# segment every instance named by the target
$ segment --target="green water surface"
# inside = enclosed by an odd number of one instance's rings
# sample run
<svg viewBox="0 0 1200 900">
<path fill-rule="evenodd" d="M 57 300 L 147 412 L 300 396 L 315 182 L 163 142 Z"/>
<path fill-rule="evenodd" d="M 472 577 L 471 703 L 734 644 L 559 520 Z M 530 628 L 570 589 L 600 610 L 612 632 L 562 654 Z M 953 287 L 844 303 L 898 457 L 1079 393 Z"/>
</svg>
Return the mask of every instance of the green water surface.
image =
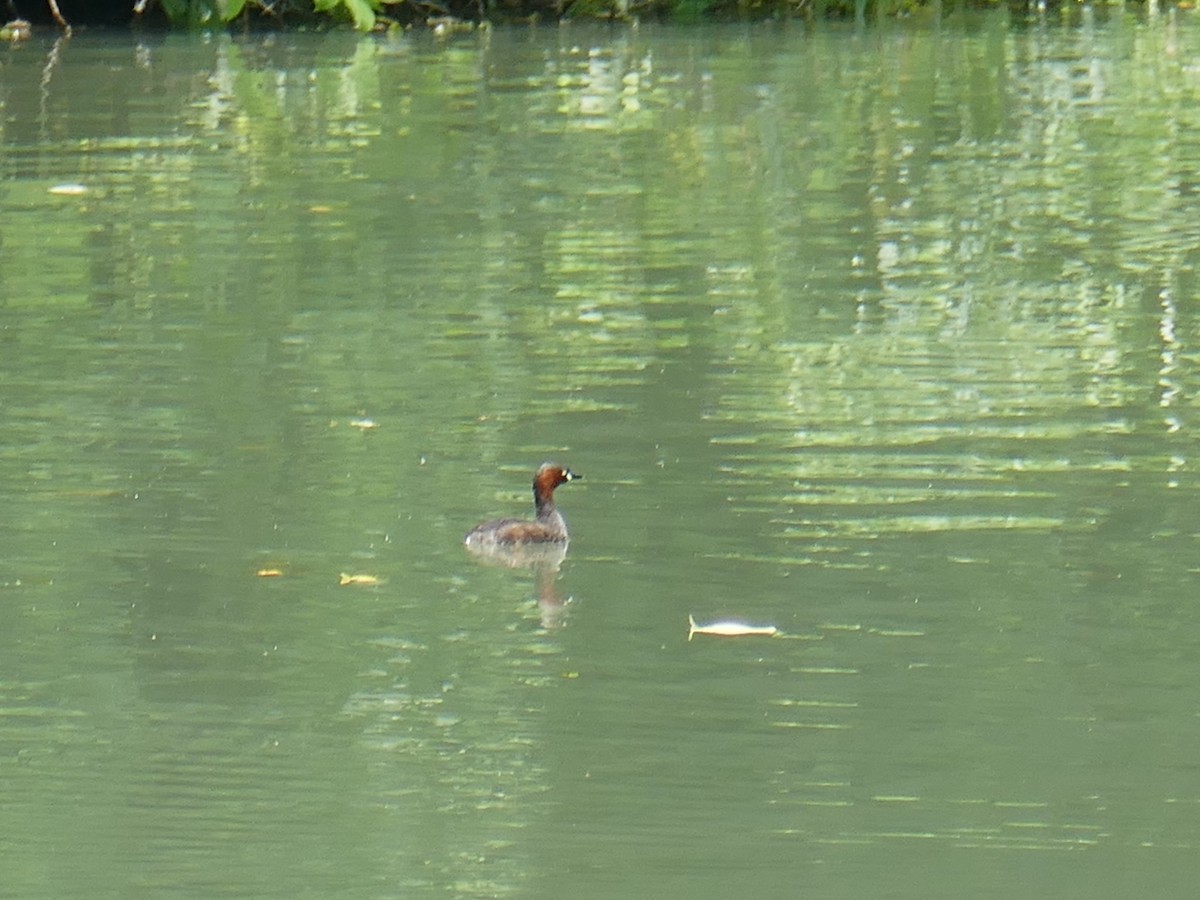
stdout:
<svg viewBox="0 0 1200 900">
<path fill-rule="evenodd" d="M 15 897 L 949 898 L 1191 896 L 1200 844 L 1200 634 L 1197 475 L 1200 33 L 1190 13 L 1085 15 L 1077 22 L 1016 22 L 1003 15 L 900 26 L 502 29 L 452 36 L 75 34 L 0 49 L 0 893 Z M 557 571 L 481 565 L 463 552 L 461 535 L 479 519 L 527 512 L 533 468 L 553 457 L 585 476 L 558 492 L 573 540 Z M 688 616 L 778 627 L 779 637 L 687 636 Z"/>
</svg>

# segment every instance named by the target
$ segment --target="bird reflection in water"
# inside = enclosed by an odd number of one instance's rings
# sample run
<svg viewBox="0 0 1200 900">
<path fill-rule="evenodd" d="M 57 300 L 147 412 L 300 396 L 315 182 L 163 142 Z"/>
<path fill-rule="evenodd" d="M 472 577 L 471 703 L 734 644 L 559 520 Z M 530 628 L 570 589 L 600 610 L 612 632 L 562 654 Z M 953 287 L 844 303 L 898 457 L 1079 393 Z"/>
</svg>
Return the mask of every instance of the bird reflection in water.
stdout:
<svg viewBox="0 0 1200 900">
<path fill-rule="evenodd" d="M 487 544 L 479 545 L 467 542 L 466 546 L 471 555 L 484 564 L 514 569 L 528 569 L 534 572 L 537 598 L 542 628 L 555 629 L 564 626 L 568 600 L 559 593 L 556 583 L 556 577 L 566 554 L 567 542 L 549 542 L 529 544 Z"/>
</svg>

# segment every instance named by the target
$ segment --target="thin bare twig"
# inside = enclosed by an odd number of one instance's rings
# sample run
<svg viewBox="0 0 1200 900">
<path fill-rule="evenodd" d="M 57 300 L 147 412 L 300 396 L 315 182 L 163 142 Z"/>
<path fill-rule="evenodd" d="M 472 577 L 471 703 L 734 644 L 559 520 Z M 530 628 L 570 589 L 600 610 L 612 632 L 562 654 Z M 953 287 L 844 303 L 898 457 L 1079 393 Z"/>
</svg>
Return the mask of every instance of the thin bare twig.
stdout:
<svg viewBox="0 0 1200 900">
<path fill-rule="evenodd" d="M 52 16 L 58 25 L 63 28 L 68 36 L 71 34 L 71 26 L 63 16 L 58 6 L 57 0 L 47 0 Z"/>
</svg>

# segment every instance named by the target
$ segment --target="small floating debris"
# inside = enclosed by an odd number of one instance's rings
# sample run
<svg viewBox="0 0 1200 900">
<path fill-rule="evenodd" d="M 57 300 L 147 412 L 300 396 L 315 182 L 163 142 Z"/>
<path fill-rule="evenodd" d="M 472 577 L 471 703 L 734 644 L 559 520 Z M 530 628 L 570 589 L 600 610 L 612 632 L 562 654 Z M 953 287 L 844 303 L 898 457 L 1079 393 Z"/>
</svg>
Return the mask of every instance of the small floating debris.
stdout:
<svg viewBox="0 0 1200 900">
<path fill-rule="evenodd" d="M 902 629 L 887 629 L 871 627 L 866 630 L 870 634 L 886 637 L 922 637 L 926 636 L 926 632 L 922 630 Z"/>
<path fill-rule="evenodd" d="M 356 428 L 365 433 L 379 427 L 378 423 L 373 419 L 364 416 L 360 416 L 345 420 L 331 419 L 328 424 L 331 429 L 340 427 L 343 423 L 352 428 Z"/>
<path fill-rule="evenodd" d="M 445 37 L 453 33 L 466 33 L 475 30 L 476 26 L 474 22 L 464 20 L 451 16 L 438 16 L 426 18 L 426 25 L 431 28 L 436 37 Z"/>
<path fill-rule="evenodd" d="M 693 616 L 689 614 L 689 625 L 688 640 L 691 641 L 695 634 L 705 634 L 719 636 L 774 636 L 779 634 L 779 629 L 772 625 L 752 625 L 732 620 L 724 620 L 702 625 L 697 623 Z"/>
<path fill-rule="evenodd" d="M 366 574 L 354 574 L 340 573 L 339 582 L 339 586 L 378 586 L 384 583 L 384 580 L 372 575 Z"/>
<path fill-rule="evenodd" d="M 0 41 L 5 41 L 16 43 L 29 39 L 32 35 L 32 26 L 29 21 L 21 19 L 14 19 L 0 26 Z"/>
<path fill-rule="evenodd" d="M 48 190 L 49 194 L 68 196 L 80 196 L 88 193 L 88 189 L 86 185 L 75 183 L 63 183 L 51 186 Z"/>
<path fill-rule="evenodd" d="M 278 568 L 260 568 L 255 573 L 257 577 L 267 578 L 272 577 L 280 577 L 284 574 L 282 569 Z"/>
</svg>

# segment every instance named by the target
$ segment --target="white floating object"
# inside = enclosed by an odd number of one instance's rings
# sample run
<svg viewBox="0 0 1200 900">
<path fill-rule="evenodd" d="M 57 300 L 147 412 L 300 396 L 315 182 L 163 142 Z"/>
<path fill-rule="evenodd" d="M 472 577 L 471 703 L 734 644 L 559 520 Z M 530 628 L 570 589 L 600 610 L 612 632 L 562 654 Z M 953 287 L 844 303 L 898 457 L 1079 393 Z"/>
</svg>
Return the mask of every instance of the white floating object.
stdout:
<svg viewBox="0 0 1200 900">
<path fill-rule="evenodd" d="M 693 616 L 689 614 L 689 627 L 688 638 L 690 642 L 695 634 L 706 634 L 720 636 L 746 636 L 750 635 L 767 636 L 776 636 L 779 632 L 778 627 L 771 625 L 753 625 L 731 620 L 724 620 L 702 625 L 697 623 Z"/>
<path fill-rule="evenodd" d="M 49 193 L 57 195 L 76 196 L 86 194 L 89 190 L 86 185 L 75 183 L 64 183 L 52 186 L 48 190 Z"/>
</svg>

